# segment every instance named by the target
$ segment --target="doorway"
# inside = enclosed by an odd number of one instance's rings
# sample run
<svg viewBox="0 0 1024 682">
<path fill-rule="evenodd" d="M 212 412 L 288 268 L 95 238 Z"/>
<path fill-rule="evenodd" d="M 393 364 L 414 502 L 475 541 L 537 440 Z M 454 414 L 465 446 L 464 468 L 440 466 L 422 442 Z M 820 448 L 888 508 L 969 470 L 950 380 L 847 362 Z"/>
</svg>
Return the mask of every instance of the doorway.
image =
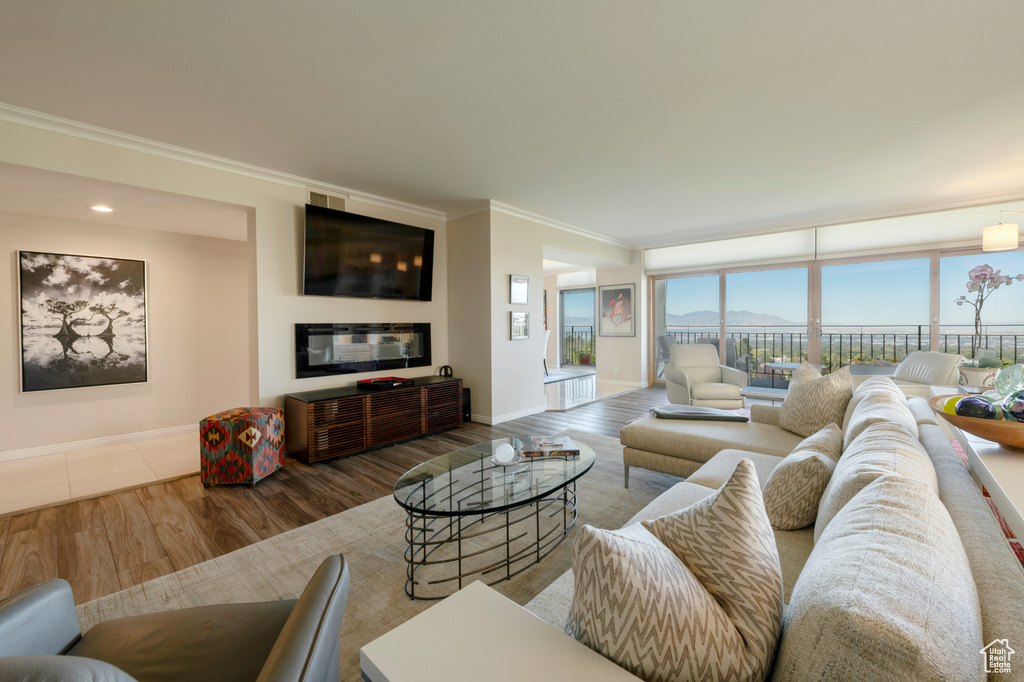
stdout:
<svg viewBox="0 0 1024 682">
<path fill-rule="evenodd" d="M 596 301 L 596 288 L 588 288 L 560 290 L 560 306 L 559 345 L 561 366 L 582 367 L 596 367 L 595 323 Z"/>
</svg>

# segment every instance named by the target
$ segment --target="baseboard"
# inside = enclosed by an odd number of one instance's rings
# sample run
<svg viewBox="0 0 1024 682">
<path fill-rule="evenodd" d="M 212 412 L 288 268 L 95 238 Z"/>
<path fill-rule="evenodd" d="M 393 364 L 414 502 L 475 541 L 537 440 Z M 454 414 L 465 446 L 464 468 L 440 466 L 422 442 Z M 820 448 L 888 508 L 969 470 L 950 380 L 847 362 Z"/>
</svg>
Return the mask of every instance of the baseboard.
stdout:
<svg viewBox="0 0 1024 682">
<path fill-rule="evenodd" d="M 192 433 L 198 431 L 198 424 L 188 425 L 120 435 L 23 449 L 0 452 L 0 462 L 11 461 L 65 452 L 108 446 L 113 446 L 140 440 L 144 440 L 172 435 Z"/>
<path fill-rule="evenodd" d="M 606 384 L 627 386 L 637 388 L 646 388 L 647 384 L 644 382 L 631 381 L 613 380 L 597 378 L 597 381 Z"/>
</svg>

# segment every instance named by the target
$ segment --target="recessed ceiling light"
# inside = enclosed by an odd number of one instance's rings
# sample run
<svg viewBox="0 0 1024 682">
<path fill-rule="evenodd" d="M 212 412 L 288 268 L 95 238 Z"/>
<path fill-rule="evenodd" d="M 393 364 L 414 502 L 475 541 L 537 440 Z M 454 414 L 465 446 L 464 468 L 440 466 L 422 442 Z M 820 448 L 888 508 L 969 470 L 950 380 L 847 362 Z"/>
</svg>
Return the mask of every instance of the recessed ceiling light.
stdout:
<svg viewBox="0 0 1024 682">
<path fill-rule="evenodd" d="M 113 212 L 113 209 L 107 206 L 103 205 L 96 205 L 91 207 L 91 209 L 98 212 L 107 213 Z"/>
</svg>

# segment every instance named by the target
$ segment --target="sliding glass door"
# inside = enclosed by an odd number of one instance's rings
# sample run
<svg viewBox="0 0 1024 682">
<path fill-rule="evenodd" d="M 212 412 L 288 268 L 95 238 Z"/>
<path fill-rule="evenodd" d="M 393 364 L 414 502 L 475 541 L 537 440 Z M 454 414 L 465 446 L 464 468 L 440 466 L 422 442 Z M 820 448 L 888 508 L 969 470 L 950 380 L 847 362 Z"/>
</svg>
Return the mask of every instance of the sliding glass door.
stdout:
<svg viewBox="0 0 1024 682">
<path fill-rule="evenodd" d="M 930 324 L 931 258 L 917 258 L 827 265 L 821 266 L 821 362 L 834 370 L 847 365 L 887 366 L 896 364 L 912 351 L 931 349 Z"/>
<path fill-rule="evenodd" d="M 914 350 L 933 350 L 975 357 L 980 349 L 991 349 L 1004 365 L 1024 362 L 1024 276 L 1024 251 L 998 253 L 929 251 L 907 255 L 890 255 L 867 260 L 840 259 L 758 268 L 735 268 L 713 273 L 673 276 L 659 275 L 651 278 L 654 343 L 652 349 L 654 381 L 662 382 L 672 343 L 715 343 L 721 334 L 726 346 L 720 353 L 722 363 L 748 371 L 751 386 L 784 386 L 785 365 L 807 361 L 821 364 L 825 373 L 852 364 L 856 374 L 885 374 Z M 980 283 L 997 276 L 1000 287 L 979 290 Z"/>
<path fill-rule="evenodd" d="M 783 386 L 793 363 L 800 363 L 811 357 L 811 339 L 808 334 L 808 283 L 809 271 L 807 267 L 798 267 L 726 273 L 725 278 L 726 324 L 725 353 L 720 355 L 722 363 L 747 371 L 750 385 L 768 387 Z"/>
<path fill-rule="evenodd" d="M 595 342 L 595 325 L 596 291 L 593 287 L 583 289 L 561 290 L 560 295 L 561 327 L 559 336 L 560 340 L 561 360 L 562 365 L 574 365 L 591 366 L 596 365 Z"/>
<path fill-rule="evenodd" d="M 676 343 L 717 342 L 720 330 L 719 275 L 715 273 L 674 278 L 659 279 L 654 282 L 655 332 L 656 353 L 654 357 L 656 380 L 664 380 L 664 367 L 669 358 L 669 348 Z"/>
<path fill-rule="evenodd" d="M 977 357 L 979 349 L 992 349 L 1004 365 L 1024 362 L 1024 281 L 1015 278 L 1024 272 L 1024 251 L 1002 253 L 983 253 L 941 257 L 939 265 L 939 296 L 940 326 L 937 350 L 964 355 L 970 358 Z M 981 289 L 978 285 L 987 278 L 999 277 L 999 287 Z M 980 302 L 980 315 L 976 313 Z"/>
</svg>

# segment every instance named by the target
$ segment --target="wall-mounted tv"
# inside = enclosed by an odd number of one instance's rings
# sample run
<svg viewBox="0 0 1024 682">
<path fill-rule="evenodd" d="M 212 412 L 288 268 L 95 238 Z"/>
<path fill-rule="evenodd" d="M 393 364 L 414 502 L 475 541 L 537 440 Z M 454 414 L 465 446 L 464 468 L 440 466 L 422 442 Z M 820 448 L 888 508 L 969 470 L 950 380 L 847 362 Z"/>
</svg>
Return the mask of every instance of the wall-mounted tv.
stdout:
<svg viewBox="0 0 1024 682">
<path fill-rule="evenodd" d="M 432 294 L 434 231 L 384 220 L 306 204 L 303 285 L 303 294 L 311 295 L 430 301 Z"/>
</svg>

